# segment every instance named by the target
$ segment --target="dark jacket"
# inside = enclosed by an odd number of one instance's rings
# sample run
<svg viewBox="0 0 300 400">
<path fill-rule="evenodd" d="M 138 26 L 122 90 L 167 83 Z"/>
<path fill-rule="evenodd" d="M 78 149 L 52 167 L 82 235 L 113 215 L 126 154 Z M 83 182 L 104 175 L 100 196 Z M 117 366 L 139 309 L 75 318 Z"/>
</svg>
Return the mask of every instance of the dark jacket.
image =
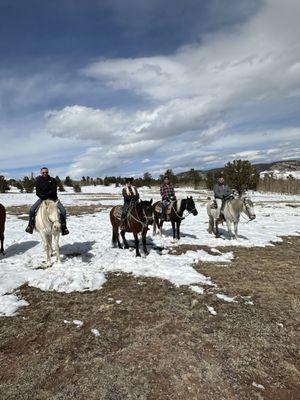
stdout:
<svg viewBox="0 0 300 400">
<path fill-rule="evenodd" d="M 136 201 L 139 199 L 139 194 L 137 190 L 134 186 L 131 186 L 132 191 L 132 195 L 128 187 L 124 187 L 122 191 L 122 194 L 124 198 L 124 202 L 127 203 L 129 203 L 131 200 Z"/>
<path fill-rule="evenodd" d="M 214 186 L 213 190 L 214 192 L 214 197 L 220 199 L 222 199 L 227 196 L 231 194 L 232 193 L 230 188 L 226 185 L 224 184 L 216 183 Z"/>
<path fill-rule="evenodd" d="M 49 199 L 52 200 L 56 201 L 58 199 L 57 192 L 57 182 L 55 178 L 48 176 L 46 177 L 48 178 L 42 178 L 44 177 L 40 176 L 36 178 L 36 194 L 40 199 L 45 200 Z"/>
</svg>

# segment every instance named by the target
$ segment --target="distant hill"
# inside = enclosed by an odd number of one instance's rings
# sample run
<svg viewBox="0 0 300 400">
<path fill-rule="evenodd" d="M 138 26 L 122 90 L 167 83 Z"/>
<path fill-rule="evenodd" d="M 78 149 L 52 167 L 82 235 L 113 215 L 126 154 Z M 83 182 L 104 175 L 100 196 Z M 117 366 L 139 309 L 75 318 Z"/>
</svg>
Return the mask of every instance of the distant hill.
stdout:
<svg viewBox="0 0 300 400">
<path fill-rule="evenodd" d="M 299 171 L 300 174 L 300 160 L 281 160 L 283 161 L 278 161 L 267 163 L 263 163 L 253 164 L 260 173 L 272 173 L 270 172 L 277 173 L 282 173 L 286 175 L 290 172 L 294 175 L 293 172 L 297 173 Z M 207 172 L 217 172 L 222 170 L 224 168 L 215 168 L 207 170 L 195 170 L 205 179 Z M 187 171 L 176 174 L 177 178 L 184 178 L 188 176 L 190 171 Z"/>
</svg>

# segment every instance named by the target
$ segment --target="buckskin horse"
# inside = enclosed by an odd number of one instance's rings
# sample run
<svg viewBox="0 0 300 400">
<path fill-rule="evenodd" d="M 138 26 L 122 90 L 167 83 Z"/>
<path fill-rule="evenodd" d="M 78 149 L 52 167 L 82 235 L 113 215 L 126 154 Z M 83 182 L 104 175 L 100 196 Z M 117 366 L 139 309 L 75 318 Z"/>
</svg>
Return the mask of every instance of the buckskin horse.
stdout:
<svg viewBox="0 0 300 400">
<path fill-rule="evenodd" d="M 148 255 L 149 253 L 146 247 L 146 236 L 148 229 L 148 225 L 151 225 L 153 222 L 153 214 L 154 210 L 151 199 L 150 201 L 141 201 L 132 203 L 129 207 L 127 213 L 124 230 L 121 230 L 121 234 L 123 242 L 125 249 L 128 249 L 129 247 L 128 243 L 125 237 L 125 233 L 129 232 L 133 233 L 134 237 L 136 252 L 136 256 L 140 257 L 138 233 L 142 232 L 142 241 L 144 254 Z M 121 224 L 121 214 L 122 206 L 118 205 L 113 207 L 110 212 L 110 219 L 112 227 L 112 243 L 115 248 L 116 245 L 120 248 L 122 248 L 119 237 L 119 228 Z"/>
<path fill-rule="evenodd" d="M 0 205 L 0 233 L 1 247 L 0 252 L 3 256 L 4 254 L 4 235 L 5 227 L 6 215 L 6 211 L 5 207 L 1 204 Z"/>
<path fill-rule="evenodd" d="M 47 260 L 47 266 L 51 266 L 52 240 L 54 243 L 56 254 L 56 259 L 57 263 L 60 263 L 59 239 L 61 228 L 60 220 L 60 216 L 57 205 L 57 202 L 50 200 L 44 200 L 39 207 L 35 219 L 35 228 L 39 233 L 42 239 L 44 247 L 46 252 Z"/>
<path fill-rule="evenodd" d="M 171 202 L 169 206 L 168 219 L 172 225 L 173 235 L 173 239 L 177 238 L 179 241 L 180 237 L 180 225 L 182 221 L 185 217 L 183 215 L 184 211 L 188 211 L 188 214 L 192 213 L 195 216 L 199 213 L 197 212 L 193 198 L 191 196 L 184 199 Z M 153 231 L 153 235 L 157 234 L 156 233 L 156 228 L 159 227 L 161 236 L 162 234 L 162 228 L 164 220 L 161 219 L 161 208 L 163 202 L 159 201 L 154 204 L 154 216 Z"/>
<path fill-rule="evenodd" d="M 218 226 L 219 222 L 222 222 L 222 217 L 225 221 L 228 229 L 229 239 L 233 238 L 236 239 L 238 238 L 238 225 L 241 213 L 243 212 L 248 216 L 249 220 L 254 220 L 256 217 L 253 203 L 249 197 L 243 196 L 238 197 L 240 198 L 231 198 L 225 201 L 224 207 L 220 215 L 220 219 L 216 219 L 216 208 L 214 208 L 214 202 L 211 198 L 207 204 L 207 213 L 209 218 L 209 222 L 208 233 L 214 233 L 217 238 L 220 237 Z M 231 227 L 233 222 L 234 228 L 234 235 Z"/>
</svg>

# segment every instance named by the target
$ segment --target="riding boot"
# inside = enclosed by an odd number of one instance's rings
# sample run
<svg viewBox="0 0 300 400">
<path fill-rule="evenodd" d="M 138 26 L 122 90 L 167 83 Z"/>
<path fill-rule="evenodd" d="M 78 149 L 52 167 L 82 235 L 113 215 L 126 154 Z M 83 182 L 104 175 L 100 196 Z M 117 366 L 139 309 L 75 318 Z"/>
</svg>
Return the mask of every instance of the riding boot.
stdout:
<svg viewBox="0 0 300 400">
<path fill-rule="evenodd" d="M 34 227 L 35 223 L 35 217 L 33 217 L 29 219 L 29 221 L 28 225 L 25 230 L 25 232 L 30 233 L 28 234 L 33 234 Z"/>
<path fill-rule="evenodd" d="M 66 235 L 70 234 L 69 233 L 69 231 L 66 224 L 66 219 L 61 213 L 60 217 L 61 223 L 61 232 L 63 236 Z"/>
</svg>

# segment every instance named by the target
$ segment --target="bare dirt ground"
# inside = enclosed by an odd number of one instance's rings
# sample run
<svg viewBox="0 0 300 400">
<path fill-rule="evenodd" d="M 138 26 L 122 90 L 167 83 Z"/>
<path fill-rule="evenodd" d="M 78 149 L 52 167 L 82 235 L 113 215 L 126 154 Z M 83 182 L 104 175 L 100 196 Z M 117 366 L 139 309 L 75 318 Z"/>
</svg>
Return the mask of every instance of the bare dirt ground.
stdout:
<svg viewBox="0 0 300 400">
<path fill-rule="evenodd" d="M 19 310 L 18 316 L 0 318 L 0 400 L 86 399 L 90 400 L 159 399 L 190 400 L 194 399 L 213 400 L 242 400 L 246 399 L 295 400 L 300 398 L 300 375 L 299 338 L 300 304 L 299 293 L 300 237 L 286 237 L 282 243 L 263 248 L 220 248 L 221 251 L 233 251 L 236 259 L 228 265 L 203 263 L 196 265 L 197 270 L 211 277 L 218 287 L 206 287 L 204 295 L 199 295 L 184 287 L 176 288 L 166 281 L 113 274 L 101 290 L 92 292 L 64 294 L 53 292 L 45 292 L 25 286 L 19 292 L 31 304 Z M 215 294 L 221 292 L 236 297 L 236 302 L 230 303 L 218 299 Z M 75 319 L 83 321 L 82 328 L 63 322 Z M 206 306 L 213 306 L 218 315 L 211 315 Z M 95 337 L 91 332 L 92 327 L 98 329 L 101 336 Z M 187 251 L 191 246 L 181 246 L 177 252 Z M 247 304 L 248 298 L 240 296 L 251 296 L 254 305 Z"/>
</svg>

